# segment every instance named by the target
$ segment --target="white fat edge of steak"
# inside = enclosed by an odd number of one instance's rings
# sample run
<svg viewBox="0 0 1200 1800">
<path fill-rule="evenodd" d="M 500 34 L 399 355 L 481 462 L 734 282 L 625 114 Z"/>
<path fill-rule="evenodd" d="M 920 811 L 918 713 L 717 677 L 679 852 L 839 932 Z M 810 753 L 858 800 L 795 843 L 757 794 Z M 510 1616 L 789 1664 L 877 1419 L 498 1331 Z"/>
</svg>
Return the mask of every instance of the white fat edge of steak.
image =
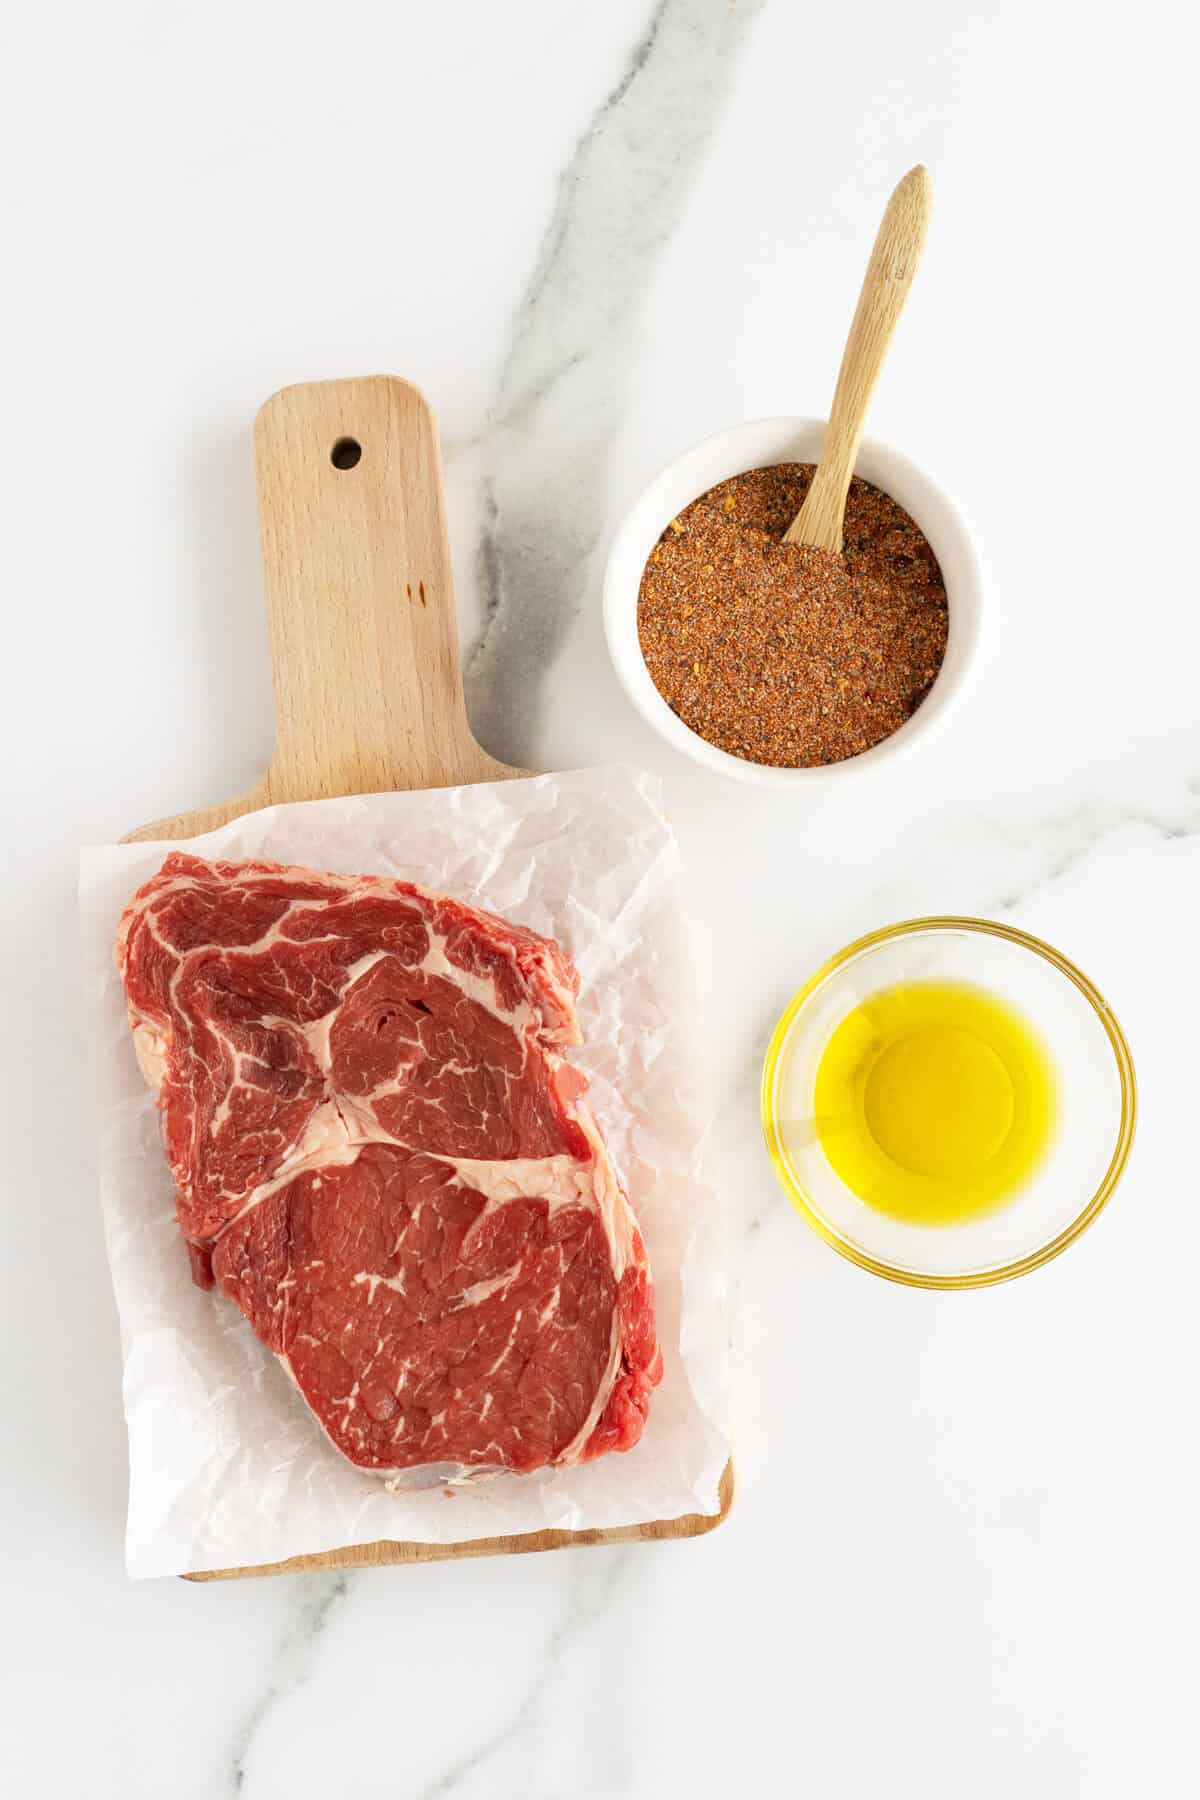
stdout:
<svg viewBox="0 0 1200 1800">
<path fill-rule="evenodd" d="M 131 1022 L 134 1047 L 139 1068 L 146 1083 L 157 1097 L 164 1078 L 167 1055 L 167 1038 L 163 1030 L 154 1022 L 143 1016 L 139 1017 L 136 1023 Z"/>
<path fill-rule="evenodd" d="M 608 1362 L 588 1415 L 576 1435 L 555 1460 L 555 1467 L 569 1466 L 581 1460 L 587 1445 L 603 1414 L 619 1375 L 622 1361 L 622 1345 L 619 1291 L 623 1275 L 634 1260 L 634 1238 L 636 1227 L 631 1208 L 591 1113 L 586 1104 L 576 1103 L 574 1113 L 592 1148 L 593 1198 L 602 1221 L 609 1246 L 617 1292 L 614 1299 Z"/>
</svg>

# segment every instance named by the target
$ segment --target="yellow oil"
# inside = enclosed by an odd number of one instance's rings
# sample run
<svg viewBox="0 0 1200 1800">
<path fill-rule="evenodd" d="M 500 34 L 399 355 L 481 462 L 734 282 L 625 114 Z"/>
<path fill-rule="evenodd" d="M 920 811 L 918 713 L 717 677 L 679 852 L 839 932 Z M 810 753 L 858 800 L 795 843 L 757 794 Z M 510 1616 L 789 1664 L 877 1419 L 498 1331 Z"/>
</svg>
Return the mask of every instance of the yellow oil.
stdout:
<svg viewBox="0 0 1200 1800">
<path fill-rule="evenodd" d="M 1057 1081 L 1051 1058 L 1032 1025 L 1014 1007 L 980 986 L 952 981 L 916 981 L 898 984 L 872 995 L 839 1023 L 821 1054 L 815 1079 L 814 1112 L 818 1140 L 835 1172 L 860 1200 L 901 1221 L 925 1225 L 958 1224 L 982 1216 L 1009 1201 L 1038 1167 L 1053 1137 L 1058 1113 Z"/>
</svg>

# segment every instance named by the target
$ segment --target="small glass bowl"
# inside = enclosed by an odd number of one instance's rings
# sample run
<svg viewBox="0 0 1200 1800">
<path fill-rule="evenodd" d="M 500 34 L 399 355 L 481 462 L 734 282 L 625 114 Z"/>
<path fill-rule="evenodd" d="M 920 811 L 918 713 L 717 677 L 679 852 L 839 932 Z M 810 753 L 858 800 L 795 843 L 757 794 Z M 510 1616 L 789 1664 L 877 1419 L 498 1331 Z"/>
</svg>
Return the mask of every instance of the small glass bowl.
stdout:
<svg viewBox="0 0 1200 1800">
<path fill-rule="evenodd" d="M 1107 1002 L 1088 979 L 1053 947 L 1013 927 L 972 918 L 936 917 L 898 923 L 855 941 L 824 965 L 793 998 L 774 1031 L 764 1063 L 760 1106 L 766 1143 L 777 1176 L 794 1207 L 826 1242 L 862 1268 L 907 1285 L 954 1289 L 994 1284 L 1040 1267 L 1076 1240 L 1100 1212 L 1123 1172 L 1134 1137 L 1137 1082 L 1127 1041 Z M 1058 1075 L 1059 1114 L 1052 1143 L 1025 1183 L 1009 1201 L 990 1213 L 952 1224 L 911 1224 L 890 1216 L 860 1201 L 835 1173 L 818 1140 L 812 1117 L 815 1069 L 834 1029 L 850 1010 L 881 989 L 920 980 L 963 981 L 993 992 L 1021 1012 L 1042 1040 Z"/>
</svg>

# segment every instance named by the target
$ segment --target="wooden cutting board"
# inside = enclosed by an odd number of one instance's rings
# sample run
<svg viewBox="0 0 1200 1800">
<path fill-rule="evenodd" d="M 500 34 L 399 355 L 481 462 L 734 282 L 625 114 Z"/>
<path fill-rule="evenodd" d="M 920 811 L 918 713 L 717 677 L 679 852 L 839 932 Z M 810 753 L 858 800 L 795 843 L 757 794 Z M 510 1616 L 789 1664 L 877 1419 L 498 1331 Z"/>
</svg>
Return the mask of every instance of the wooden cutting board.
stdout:
<svg viewBox="0 0 1200 1800">
<path fill-rule="evenodd" d="M 526 773 L 488 756 L 472 736 L 465 711 L 437 432 L 429 407 L 417 389 L 394 377 L 371 377 L 293 386 L 274 395 L 257 415 L 254 446 L 276 717 L 276 742 L 263 778 L 239 798 L 141 826 L 126 841 L 188 839 L 267 805 L 364 793 L 439 787 L 510 778 Z M 448 1544 L 378 1541 L 260 1565 L 193 1574 L 199 1580 L 547 1550 L 573 1545 L 691 1537 L 709 1532 L 727 1516 L 733 1498 L 732 1462 L 721 1479 L 719 1512 L 603 1530 L 552 1530 Z"/>
</svg>

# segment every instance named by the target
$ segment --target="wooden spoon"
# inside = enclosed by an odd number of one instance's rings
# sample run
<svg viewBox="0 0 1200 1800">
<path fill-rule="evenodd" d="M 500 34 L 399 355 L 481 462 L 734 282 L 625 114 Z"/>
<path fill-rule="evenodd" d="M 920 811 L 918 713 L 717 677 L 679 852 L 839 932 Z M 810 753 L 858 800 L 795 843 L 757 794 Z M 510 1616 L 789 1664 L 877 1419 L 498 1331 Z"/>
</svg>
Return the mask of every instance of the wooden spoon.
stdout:
<svg viewBox="0 0 1200 1800">
<path fill-rule="evenodd" d="M 820 459 L 801 509 L 783 537 L 785 542 L 805 544 L 837 554 L 842 552 L 845 505 L 869 402 L 914 276 L 926 236 L 931 207 L 931 186 L 925 166 L 917 165 L 900 181 L 890 198 L 876 238 L 845 347 Z"/>
</svg>

